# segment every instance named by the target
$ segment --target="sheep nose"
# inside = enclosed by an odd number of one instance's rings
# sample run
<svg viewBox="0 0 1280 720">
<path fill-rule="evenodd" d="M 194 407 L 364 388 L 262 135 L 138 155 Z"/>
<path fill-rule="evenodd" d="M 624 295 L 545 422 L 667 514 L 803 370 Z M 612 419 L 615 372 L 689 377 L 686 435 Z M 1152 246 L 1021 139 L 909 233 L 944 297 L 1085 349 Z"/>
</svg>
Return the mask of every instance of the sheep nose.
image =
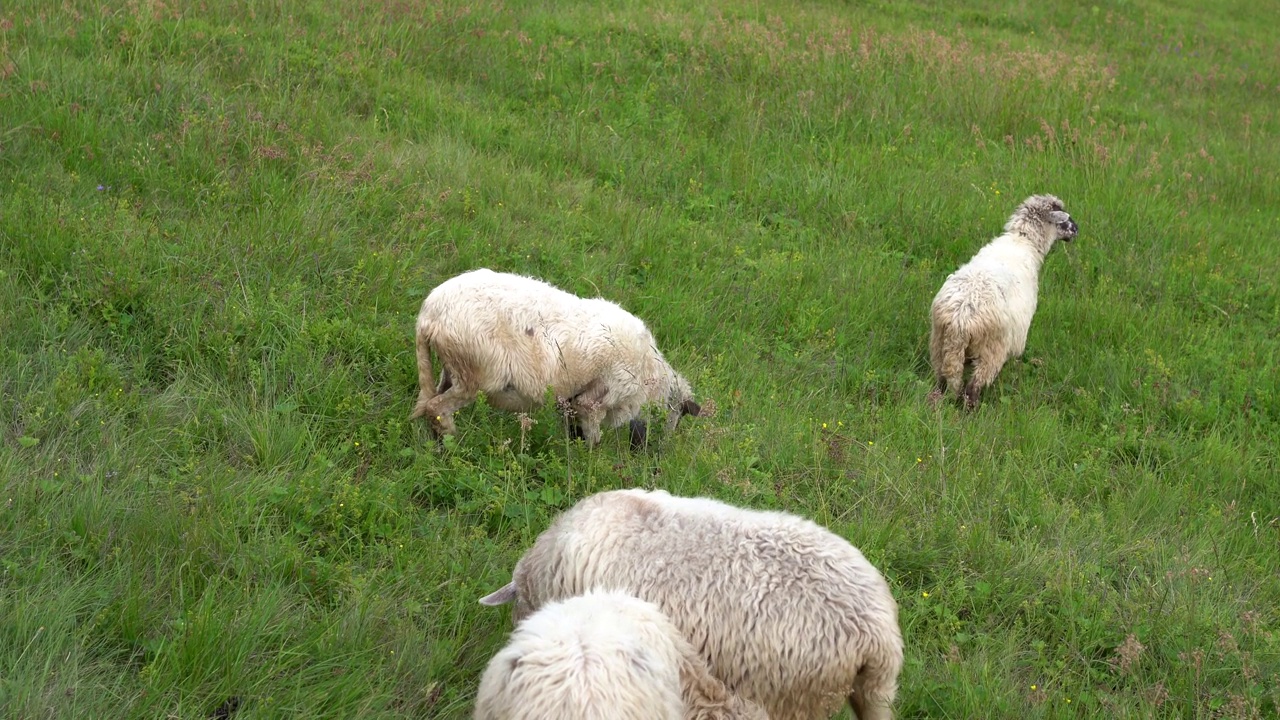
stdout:
<svg viewBox="0 0 1280 720">
<path fill-rule="evenodd" d="M 1072 235 L 1076 235 L 1078 232 L 1078 227 L 1077 223 L 1072 220 L 1068 220 L 1068 230 Z"/>
</svg>

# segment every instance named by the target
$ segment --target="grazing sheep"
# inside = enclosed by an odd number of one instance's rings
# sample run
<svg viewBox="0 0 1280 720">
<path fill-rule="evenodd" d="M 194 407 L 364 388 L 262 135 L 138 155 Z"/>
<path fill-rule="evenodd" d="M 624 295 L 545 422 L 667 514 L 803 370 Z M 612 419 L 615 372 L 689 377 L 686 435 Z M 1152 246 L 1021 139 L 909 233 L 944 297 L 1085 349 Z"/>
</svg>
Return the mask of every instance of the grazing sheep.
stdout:
<svg viewBox="0 0 1280 720">
<path fill-rule="evenodd" d="M 769 720 L 760 707 L 727 692 L 724 685 L 711 676 L 704 662 L 655 605 L 621 592 L 595 591 L 546 605 L 519 623 L 507 646 L 492 658 L 480 682 L 474 716 L 476 720 Z"/>
<path fill-rule="evenodd" d="M 1036 195 L 1026 199 L 1009 218 L 1002 234 L 983 247 L 971 260 L 949 276 L 933 300 L 930 352 L 936 384 L 928 399 L 935 404 L 950 387 L 959 399 L 962 387 L 965 408 L 976 408 L 982 389 L 991 383 L 1009 358 L 1021 356 L 1037 303 L 1038 277 L 1044 258 L 1057 240 L 1071 241 L 1079 229 L 1056 196 Z M 967 387 L 962 384 L 966 361 L 973 361 L 973 371 Z"/>
<path fill-rule="evenodd" d="M 492 406 L 512 412 L 525 412 L 540 405 L 548 387 L 576 418 L 575 430 L 592 446 L 599 442 L 602 421 L 614 428 L 630 420 L 632 447 L 643 445 L 648 432 L 640 416 L 644 405 L 661 404 L 668 410 L 666 429 L 673 430 L 682 416 L 701 413 L 687 381 L 666 362 L 644 322 L 605 299 L 583 299 L 532 278 L 478 268 L 440 283 L 424 300 L 416 323 L 416 348 L 420 393 L 410 419 L 427 416 L 436 435 L 456 432 L 452 414 L 475 400 L 478 391 L 483 391 Z M 433 348 L 444 366 L 434 392 L 430 354 Z"/>
<path fill-rule="evenodd" d="M 813 720 L 830 717 L 847 698 L 860 720 L 889 719 L 903 657 L 903 644 L 897 618 L 897 605 L 883 576 L 846 540 L 814 523 L 789 514 L 741 509 L 711 499 L 676 497 L 664 492 L 633 489 L 605 492 L 584 499 L 556 519 L 516 564 L 512 582 L 480 601 L 489 606 L 515 601 L 515 617 L 524 617 L 546 603 L 600 586 L 619 588 L 657 605 L 702 655 L 713 673 L 733 693 L 761 704 L 773 720 Z"/>
</svg>

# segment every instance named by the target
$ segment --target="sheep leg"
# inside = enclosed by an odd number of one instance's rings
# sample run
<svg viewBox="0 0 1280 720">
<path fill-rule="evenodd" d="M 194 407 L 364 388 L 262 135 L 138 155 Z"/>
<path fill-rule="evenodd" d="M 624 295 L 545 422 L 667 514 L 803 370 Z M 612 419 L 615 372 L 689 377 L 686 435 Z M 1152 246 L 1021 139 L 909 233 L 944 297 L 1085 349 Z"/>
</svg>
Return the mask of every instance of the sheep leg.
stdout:
<svg viewBox="0 0 1280 720">
<path fill-rule="evenodd" d="M 446 391 L 431 398 L 426 405 L 424 415 L 430 420 L 433 433 L 438 437 L 456 432 L 456 427 L 451 415 L 458 410 L 474 402 L 477 396 L 477 391 L 458 384 L 452 384 Z"/>
<path fill-rule="evenodd" d="M 973 410 L 978 404 L 980 397 L 981 391 L 992 383 L 1002 367 L 1003 363 L 999 356 L 989 352 L 984 352 L 975 362 L 973 373 L 964 391 L 964 403 L 966 409 Z"/>
<path fill-rule="evenodd" d="M 948 389 L 953 390 L 957 399 L 961 399 L 964 386 L 964 374 L 969 342 L 967 333 L 963 329 L 943 324 L 935 323 L 931 335 L 931 360 L 935 373 L 935 388 L 929 399 L 934 400 L 933 393 L 937 393 L 937 399 L 941 399 Z"/>
<path fill-rule="evenodd" d="M 929 404 L 935 407 L 945 394 L 947 386 L 947 382 L 943 372 L 945 357 L 943 340 L 944 336 L 943 330 L 935 324 L 931 329 L 930 340 L 930 363 L 934 373 L 935 385 L 927 397 Z"/>
<path fill-rule="evenodd" d="M 892 716 L 891 708 L 896 691 L 896 680 L 876 675 L 875 669 L 865 667 L 860 672 L 856 681 L 855 691 L 847 698 L 857 720 L 891 720 Z"/>
<path fill-rule="evenodd" d="M 858 720 L 890 720 L 892 716 L 892 707 L 898 688 L 898 676 L 901 670 L 902 661 L 901 650 L 891 651 L 885 647 L 887 653 L 876 658 L 871 658 L 859 669 L 854 681 L 853 692 L 848 696 L 848 700 Z"/>
</svg>

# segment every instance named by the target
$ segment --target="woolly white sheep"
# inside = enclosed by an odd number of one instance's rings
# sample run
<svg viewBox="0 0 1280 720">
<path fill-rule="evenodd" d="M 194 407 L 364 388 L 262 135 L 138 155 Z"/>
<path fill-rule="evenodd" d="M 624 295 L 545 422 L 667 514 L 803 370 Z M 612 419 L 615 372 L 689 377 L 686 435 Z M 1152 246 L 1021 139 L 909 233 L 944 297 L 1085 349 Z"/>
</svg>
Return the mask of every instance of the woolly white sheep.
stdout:
<svg viewBox="0 0 1280 720">
<path fill-rule="evenodd" d="M 655 605 L 621 592 L 593 591 L 547 605 L 518 624 L 508 644 L 492 658 L 481 680 L 474 713 L 475 720 L 769 720 L 761 707 L 728 693 L 723 684 L 713 678 L 704 662 Z"/>
<path fill-rule="evenodd" d="M 1046 255 L 1057 240 L 1071 241 L 1079 229 L 1058 198 L 1049 194 L 1028 197 L 1009 218 L 1002 234 L 987 244 L 971 260 L 949 276 L 932 302 L 930 353 L 936 384 L 928 399 L 935 404 L 950 388 L 964 403 L 969 410 L 976 407 L 982 389 L 991 384 L 1008 358 L 1022 356 L 1037 302 L 1039 272 Z M 967 361 L 972 361 L 973 371 L 967 386 L 962 382 Z"/>
<path fill-rule="evenodd" d="M 515 616 L 520 619 L 548 602 L 601 586 L 619 588 L 657 605 L 707 661 L 712 673 L 734 693 L 761 704 L 773 720 L 813 720 L 830 717 L 847 698 L 860 720 L 889 719 L 904 655 L 896 603 L 884 578 L 848 541 L 808 520 L 784 513 L 741 509 L 712 499 L 676 497 L 662 491 L 629 490 L 609 491 L 586 498 L 557 518 L 516 564 L 512 582 L 481 600 L 486 606 L 516 601 Z"/>
<path fill-rule="evenodd" d="M 646 424 L 639 418 L 644 406 L 658 403 L 667 409 L 666 430 L 673 430 L 682 416 L 701 413 L 687 381 L 672 369 L 657 348 L 653 336 L 642 321 L 611 301 L 580 298 L 534 278 L 479 269 L 443 281 L 425 298 L 416 322 L 416 348 L 420 393 L 410 419 L 427 416 L 436 435 L 456 432 L 451 414 L 474 401 L 478 391 L 483 391 L 492 406 L 512 412 L 525 412 L 540 405 L 548 387 L 577 420 L 572 429 L 592 446 L 600 441 L 602 421 L 613 428 L 630 421 L 632 447 L 645 444 Z M 444 366 L 434 392 L 430 353 L 433 348 Z"/>
</svg>

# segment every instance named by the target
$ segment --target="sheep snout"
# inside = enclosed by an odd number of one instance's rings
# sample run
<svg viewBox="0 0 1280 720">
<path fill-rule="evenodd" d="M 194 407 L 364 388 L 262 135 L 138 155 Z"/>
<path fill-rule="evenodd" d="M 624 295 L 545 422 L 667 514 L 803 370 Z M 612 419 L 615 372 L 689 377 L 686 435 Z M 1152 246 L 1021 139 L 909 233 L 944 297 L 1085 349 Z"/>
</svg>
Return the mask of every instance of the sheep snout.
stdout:
<svg viewBox="0 0 1280 720">
<path fill-rule="evenodd" d="M 638 450 L 644 447 L 647 442 L 647 426 L 644 420 L 634 419 L 629 422 L 630 440 L 630 447 L 634 450 Z"/>
</svg>

